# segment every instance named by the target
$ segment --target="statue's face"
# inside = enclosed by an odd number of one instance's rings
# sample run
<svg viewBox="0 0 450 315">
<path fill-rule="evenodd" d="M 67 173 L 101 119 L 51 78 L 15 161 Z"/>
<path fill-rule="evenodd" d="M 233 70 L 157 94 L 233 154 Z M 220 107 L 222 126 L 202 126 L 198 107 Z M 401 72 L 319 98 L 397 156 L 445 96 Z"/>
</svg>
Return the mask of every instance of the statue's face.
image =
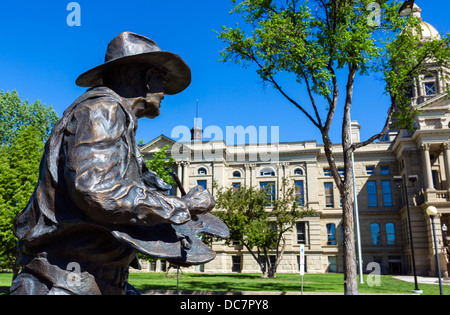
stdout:
<svg viewBox="0 0 450 315">
<path fill-rule="evenodd" d="M 105 77 L 106 85 L 112 89 L 121 96 L 130 100 L 133 112 L 134 112 L 137 118 L 147 117 L 148 118 L 154 118 L 160 115 L 161 102 L 164 98 L 165 75 L 162 71 L 151 68 L 149 69 L 142 65 L 132 65 L 116 69 Z"/>
<path fill-rule="evenodd" d="M 123 93 L 122 96 L 127 95 L 132 101 L 132 108 L 137 118 L 147 117 L 148 118 L 154 118 L 160 115 L 161 102 L 164 98 L 164 84 L 165 86 L 164 75 L 159 71 L 154 69 L 150 69 L 144 72 L 135 71 L 133 77 L 128 81 L 127 88 L 127 92 Z"/>
<path fill-rule="evenodd" d="M 154 118 L 160 115 L 161 102 L 164 98 L 164 76 L 159 72 L 154 69 L 147 70 L 146 79 L 146 83 L 145 108 L 143 117 Z"/>
</svg>

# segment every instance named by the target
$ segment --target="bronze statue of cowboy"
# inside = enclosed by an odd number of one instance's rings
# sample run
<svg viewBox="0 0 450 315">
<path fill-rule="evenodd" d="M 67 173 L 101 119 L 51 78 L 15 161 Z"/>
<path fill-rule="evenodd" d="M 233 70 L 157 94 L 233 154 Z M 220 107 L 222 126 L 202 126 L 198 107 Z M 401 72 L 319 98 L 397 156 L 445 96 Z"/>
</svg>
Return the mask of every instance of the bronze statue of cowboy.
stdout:
<svg viewBox="0 0 450 315">
<path fill-rule="evenodd" d="M 147 167 L 136 144 L 135 136 L 138 119 L 143 117 L 154 118 L 160 114 L 160 105 L 165 96 L 180 93 L 191 84 L 191 70 L 180 56 L 160 49 L 154 41 L 138 34 L 123 32 L 111 41 L 106 52 L 105 63 L 86 72 L 77 79 L 77 85 L 90 88 L 69 107 L 54 128 L 45 148 L 40 167 L 39 181 L 28 205 L 15 219 L 15 233 L 18 238 L 19 263 L 23 269 L 11 286 L 11 295 L 109 294 L 120 295 L 136 292 L 128 283 L 128 266 L 138 267 L 137 252 L 164 259 L 172 263 L 186 266 L 205 263 L 214 259 L 215 253 L 197 238 L 200 233 L 211 234 L 225 239 L 229 233 L 227 227 L 209 212 L 214 208 L 214 199 L 207 190 L 197 187 L 181 198 L 163 194 L 171 188 Z"/>
</svg>

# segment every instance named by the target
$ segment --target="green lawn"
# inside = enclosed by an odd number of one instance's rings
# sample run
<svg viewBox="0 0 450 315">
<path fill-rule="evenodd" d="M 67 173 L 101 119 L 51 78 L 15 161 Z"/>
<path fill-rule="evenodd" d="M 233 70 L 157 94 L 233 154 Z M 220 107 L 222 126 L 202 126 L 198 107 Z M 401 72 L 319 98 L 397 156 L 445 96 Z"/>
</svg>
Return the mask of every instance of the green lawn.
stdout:
<svg viewBox="0 0 450 315">
<path fill-rule="evenodd" d="M 277 277 L 272 279 L 262 279 L 259 274 L 196 274 L 182 273 L 180 279 L 180 290 L 238 291 L 260 291 L 283 292 L 300 292 L 300 276 L 297 274 L 277 274 Z M 327 292 L 331 293 L 338 292 L 343 293 L 343 274 L 306 274 L 304 277 L 304 292 Z M 161 290 L 176 290 L 177 286 L 176 276 L 167 277 L 165 273 L 132 273 L 130 276 L 130 283 L 140 290 L 160 289 Z M 365 284 L 359 286 L 359 293 L 409 294 L 414 288 L 414 284 L 395 279 L 391 276 L 381 276 L 381 286 L 369 287 L 365 278 Z M 6 292 L 11 283 L 12 273 L 0 273 L 0 292 Z M 419 288 L 424 291 L 424 295 L 439 295 L 439 285 L 431 285 L 419 284 Z M 444 285 L 444 295 L 450 295 L 450 286 Z"/>
<path fill-rule="evenodd" d="M 262 279 L 259 274 L 182 274 L 180 281 L 180 290 L 200 290 L 223 291 L 261 291 L 284 292 L 300 292 L 301 288 L 300 277 L 298 274 L 277 274 L 276 278 L 270 279 Z M 304 277 L 304 283 L 303 288 L 304 292 L 314 292 L 343 293 L 343 282 L 344 276 L 341 274 L 306 274 Z M 164 274 L 158 273 L 154 274 L 143 274 L 135 273 L 130 275 L 130 283 L 140 290 L 159 289 L 176 290 L 176 277 L 168 277 Z M 409 294 L 414 288 L 414 284 L 395 279 L 391 276 L 381 276 L 381 285 L 370 287 L 367 283 L 367 276 L 363 276 L 365 284 L 359 286 L 359 293 Z M 439 285 L 430 285 L 420 284 L 419 288 L 424 291 L 424 295 L 439 295 Z M 444 294 L 450 294 L 450 286 L 444 286 Z"/>
</svg>

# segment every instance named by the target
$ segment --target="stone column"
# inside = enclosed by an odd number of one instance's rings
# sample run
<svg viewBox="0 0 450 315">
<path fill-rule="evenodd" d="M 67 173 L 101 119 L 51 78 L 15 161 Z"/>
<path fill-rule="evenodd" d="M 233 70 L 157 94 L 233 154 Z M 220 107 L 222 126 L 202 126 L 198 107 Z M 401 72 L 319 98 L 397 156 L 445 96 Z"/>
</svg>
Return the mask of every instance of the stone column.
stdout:
<svg viewBox="0 0 450 315">
<path fill-rule="evenodd" d="M 189 180 L 189 170 L 190 162 L 188 161 L 182 161 L 183 169 L 182 184 L 186 192 L 187 193 L 188 193 L 190 189 Z"/>
<path fill-rule="evenodd" d="M 280 164 L 282 168 L 282 172 L 281 177 L 283 177 L 290 178 L 290 174 L 288 174 L 288 168 L 290 164 L 290 162 L 280 162 L 282 163 L 278 163 Z"/>
<path fill-rule="evenodd" d="M 424 172 L 425 190 L 434 190 L 432 175 L 431 164 L 429 151 L 430 147 L 430 144 L 426 143 L 422 143 L 421 147 L 422 155 L 422 160 Z"/>
<path fill-rule="evenodd" d="M 253 186 L 257 186 L 256 175 L 256 171 L 257 165 L 255 164 L 249 164 L 250 168 L 251 166 L 250 181 L 250 185 Z M 259 189 L 259 184 L 258 187 Z"/>
<path fill-rule="evenodd" d="M 247 187 L 251 187 L 251 168 L 249 164 L 245 164 L 244 166 L 245 170 L 245 186 Z"/>
<path fill-rule="evenodd" d="M 277 195 L 279 195 L 280 194 L 280 190 L 282 186 L 282 179 L 285 178 L 289 178 L 289 176 L 287 173 L 287 167 L 289 166 L 289 162 L 279 162 L 278 165 L 278 190 Z M 284 194 L 284 191 L 283 192 Z"/>
<path fill-rule="evenodd" d="M 319 209 L 319 187 L 317 163 L 316 161 L 306 163 L 306 183 L 305 195 L 307 202 L 308 208 L 315 209 Z M 323 190 L 323 182 L 321 188 Z"/>
<path fill-rule="evenodd" d="M 448 189 L 450 190 L 450 143 L 448 142 L 442 144 L 444 156 L 445 166 L 445 172 L 446 176 L 447 188 Z"/>
</svg>

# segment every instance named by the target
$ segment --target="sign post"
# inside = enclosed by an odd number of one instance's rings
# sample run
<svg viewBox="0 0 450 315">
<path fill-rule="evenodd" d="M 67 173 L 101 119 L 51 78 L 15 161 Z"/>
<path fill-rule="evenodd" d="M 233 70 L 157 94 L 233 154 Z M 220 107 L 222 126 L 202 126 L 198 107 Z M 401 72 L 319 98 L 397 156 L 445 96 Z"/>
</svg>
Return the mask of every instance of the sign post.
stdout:
<svg viewBox="0 0 450 315">
<path fill-rule="evenodd" d="M 300 257 L 299 261 L 300 267 L 301 285 L 301 295 L 303 295 L 303 278 L 305 271 L 305 259 L 304 248 L 304 244 L 300 244 Z"/>
</svg>

